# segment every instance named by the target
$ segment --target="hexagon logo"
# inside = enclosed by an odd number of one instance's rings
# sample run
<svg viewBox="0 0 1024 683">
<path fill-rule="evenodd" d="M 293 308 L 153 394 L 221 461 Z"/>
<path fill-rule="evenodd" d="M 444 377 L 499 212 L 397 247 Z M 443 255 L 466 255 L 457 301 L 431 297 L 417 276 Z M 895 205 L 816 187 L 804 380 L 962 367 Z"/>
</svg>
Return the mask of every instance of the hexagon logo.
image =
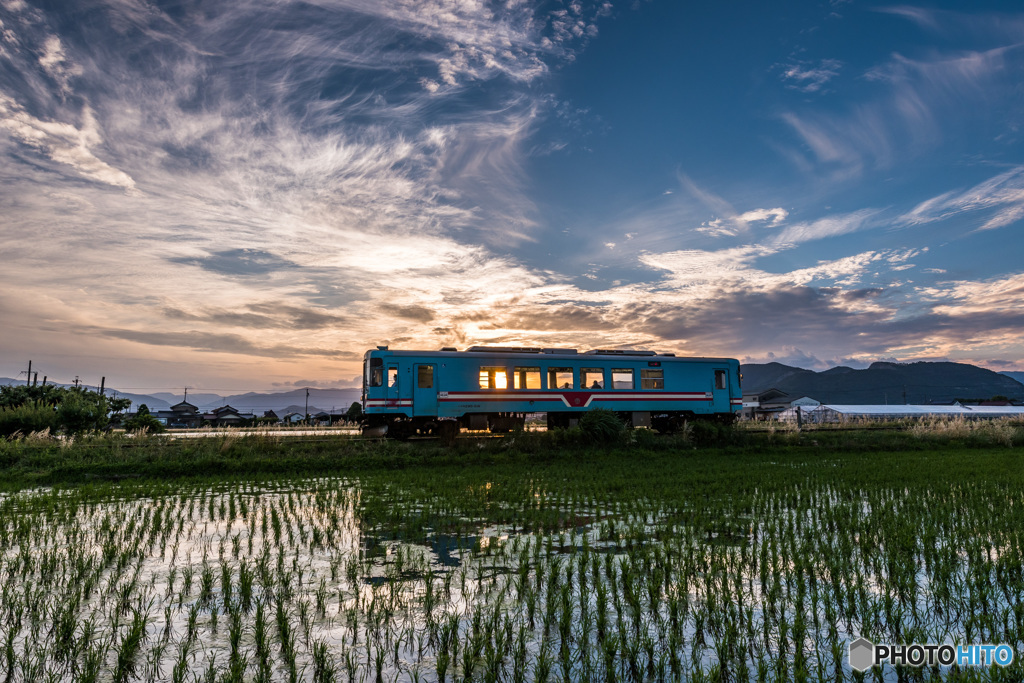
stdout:
<svg viewBox="0 0 1024 683">
<path fill-rule="evenodd" d="M 874 665 L 874 645 L 866 639 L 861 637 L 849 644 L 849 660 L 851 668 L 858 671 L 864 671 Z"/>
</svg>

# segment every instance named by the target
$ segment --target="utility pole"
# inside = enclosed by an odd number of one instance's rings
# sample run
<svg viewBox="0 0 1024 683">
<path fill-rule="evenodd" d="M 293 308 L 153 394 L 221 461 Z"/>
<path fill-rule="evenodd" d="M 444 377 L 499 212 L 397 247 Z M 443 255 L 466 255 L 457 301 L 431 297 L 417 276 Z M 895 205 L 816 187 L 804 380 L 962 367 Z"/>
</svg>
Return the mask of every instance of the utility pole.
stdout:
<svg viewBox="0 0 1024 683">
<path fill-rule="evenodd" d="M 75 379 L 74 384 L 76 389 L 78 388 L 79 384 L 79 376 L 76 376 Z"/>
<path fill-rule="evenodd" d="M 104 375 L 101 379 L 101 383 L 100 387 L 99 392 L 101 396 L 104 395 L 105 389 L 105 377 Z"/>
<path fill-rule="evenodd" d="M 32 385 L 33 385 L 34 388 L 38 383 L 38 372 L 36 372 L 35 371 Z"/>
<path fill-rule="evenodd" d="M 308 417 L 309 417 L 308 408 L 309 389 L 308 386 L 305 390 L 305 404 L 304 419 L 307 425 L 309 424 Z"/>
<path fill-rule="evenodd" d="M 46 386 L 47 378 L 49 377 L 44 375 L 44 380 L 43 378 L 42 386 L 44 387 Z"/>
<path fill-rule="evenodd" d="M 32 372 L 32 361 L 30 360 L 29 362 L 27 374 L 27 382 L 26 384 L 27 386 L 31 384 Z"/>
</svg>

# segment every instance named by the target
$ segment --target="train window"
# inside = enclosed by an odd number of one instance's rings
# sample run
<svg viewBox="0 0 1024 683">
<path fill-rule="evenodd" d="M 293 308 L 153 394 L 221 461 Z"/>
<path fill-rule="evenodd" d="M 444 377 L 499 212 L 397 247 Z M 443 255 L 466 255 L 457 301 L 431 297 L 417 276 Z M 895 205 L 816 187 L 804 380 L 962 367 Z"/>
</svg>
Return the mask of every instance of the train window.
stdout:
<svg viewBox="0 0 1024 683">
<path fill-rule="evenodd" d="M 383 385 L 383 360 L 380 358 L 370 358 L 367 373 L 368 386 L 373 387 L 378 387 Z"/>
<path fill-rule="evenodd" d="M 641 369 L 641 389 L 659 390 L 664 388 L 663 369 Z"/>
<path fill-rule="evenodd" d="M 604 370 L 600 368 L 581 368 L 581 388 L 590 389 L 604 389 Z"/>
<path fill-rule="evenodd" d="M 507 389 L 507 368 L 503 367 L 485 367 L 480 367 L 479 380 L 479 385 L 481 389 Z"/>
<path fill-rule="evenodd" d="M 417 388 L 433 388 L 433 373 L 434 367 L 431 365 L 419 365 L 417 372 Z"/>
<path fill-rule="evenodd" d="M 629 390 L 634 389 L 634 380 L 633 369 L 612 369 L 612 389 L 625 389 Z"/>
<path fill-rule="evenodd" d="M 726 380 L 726 370 L 715 370 L 715 385 L 716 389 L 727 389 Z"/>
<path fill-rule="evenodd" d="M 514 384 L 514 389 L 541 389 L 541 367 L 515 367 L 513 376 Z"/>
<path fill-rule="evenodd" d="M 390 366 L 388 369 L 388 387 L 397 387 L 398 383 L 398 368 L 394 366 Z"/>
<path fill-rule="evenodd" d="M 563 367 L 550 367 L 548 370 L 548 389 L 570 389 L 574 388 L 573 368 Z"/>
</svg>

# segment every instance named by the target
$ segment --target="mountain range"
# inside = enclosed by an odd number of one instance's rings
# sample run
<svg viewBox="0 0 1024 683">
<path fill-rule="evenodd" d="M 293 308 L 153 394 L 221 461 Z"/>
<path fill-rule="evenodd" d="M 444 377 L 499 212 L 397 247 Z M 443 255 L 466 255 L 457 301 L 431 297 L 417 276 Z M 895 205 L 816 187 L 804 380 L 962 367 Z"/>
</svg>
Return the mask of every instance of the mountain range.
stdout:
<svg viewBox="0 0 1024 683">
<path fill-rule="evenodd" d="M 999 373 L 968 364 L 948 362 L 921 362 L 907 363 L 875 362 L 864 370 L 840 366 L 819 372 L 773 363 L 763 364 L 745 364 L 741 366 L 743 393 L 754 393 L 773 388 L 783 391 L 795 398 L 806 396 L 824 403 L 863 405 L 948 403 L 958 399 L 990 399 L 996 395 L 1016 400 L 1024 400 L 1024 385 L 1013 376 L 1024 373 Z"/>
<path fill-rule="evenodd" d="M 251 412 L 259 416 L 268 410 L 273 410 L 279 417 L 291 412 L 303 413 L 306 405 L 306 389 L 300 388 L 289 391 L 265 393 L 253 392 L 224 396 L 212 393 L 189 394 L 188 402 L 205 412 L 228 404 L 243 413 Z M 309 388 L 309 413 L 314 414 L 322 411 L 333 412 L 346 412 L 352 403 L 360 400 L 361 388 L 323 389 Z M 130 399 L 132 403 L 131 411 L 137 409 L 140 404 L 144 404 L 151 410 L 165 410 L 184 399 L 184 395 L 161 392 L 150 394 L 140 394 L 118 391 L 111 386 L 105 390 L 112 395 Z M 23 384 L 25 379 L 0 378 L 0 385 Z M 56 384 L 67 387 L 72 385 Z M 97 387 L 89 386 L 91 390 Z"/>
</svg>

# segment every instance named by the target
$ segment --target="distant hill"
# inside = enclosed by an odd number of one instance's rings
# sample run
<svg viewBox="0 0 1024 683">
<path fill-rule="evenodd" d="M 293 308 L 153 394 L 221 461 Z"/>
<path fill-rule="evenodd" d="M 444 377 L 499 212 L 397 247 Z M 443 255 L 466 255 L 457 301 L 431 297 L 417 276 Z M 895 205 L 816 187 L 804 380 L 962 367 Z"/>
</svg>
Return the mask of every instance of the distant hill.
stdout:
<svg viewBox="0 0 1024 683">
<path fill-rule="evenodd" d="M 241 411 L 261 414 L 267 410 L 273 410 L 281 417 L 286 410 L 299 406 L 294 412 L 301 413 L 306 403 L 305 389 L 297 389 L 288 392 L 270 393 L 259 393 L 253 392 L 223 397 L 220 401 L 197 406 L 202 409 L 207 410 L 227 404 Z M 360 400 L 361 388 L 341 389 L 319 389 L 309 388 L 309 410 L 311 414 L 322 411 L 346 412 L 352 403 Z"/>
<path fill-rule="evenodd" d="M 746 364 L 741 367 L 743 378 L 743 391 L 747 393 L 776 388 L 794 397 L 808 396 L 823 403 L 846 404 L 920 404 L 949 402 L 961 398 L 987 399 L 997 395 L 1024 401 L 1024 384 L 1010 376 L 968 364 L 947 362 L 928 362 L 902 363 L 877 362 L 862 370 L 840 366 L 821 372 L 786 366 L 780 363 Z"/>
<path fill-rule="evenodd" d="M 1024 384 L 1024 372 L 1005 371 L 1005 372 L 999 373 L 1009 377 L 1015 380 Z"/>
</svg>

